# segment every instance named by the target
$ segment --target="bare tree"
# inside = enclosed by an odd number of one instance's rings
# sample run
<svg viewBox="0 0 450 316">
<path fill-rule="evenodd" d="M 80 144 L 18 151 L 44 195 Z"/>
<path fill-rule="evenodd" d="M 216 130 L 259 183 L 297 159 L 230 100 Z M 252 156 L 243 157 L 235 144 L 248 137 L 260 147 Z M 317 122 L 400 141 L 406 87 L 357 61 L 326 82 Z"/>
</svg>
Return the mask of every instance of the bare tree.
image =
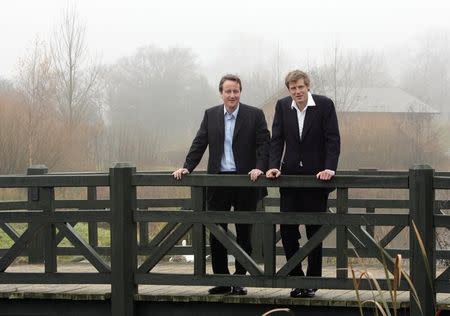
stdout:
<svg viewBox="0 0 450 316">
<path fill-rule="evenodd" d="M 51 114 L 54 113 L 54 96 L 55 90 L 53 77 L 51 67 L 51 58 L 47 49 L 44 43 L 36 39 L 30 54 L 20 60 L 19 69 L 18 88 L 23 96 L 26 109 L 26 115 L 25 128 L 27 136 L 28 152 L 27 156 L 29 165 L 34 164 L 35 148 L 38 144 L 38 139 L 43 127 Z"/>
<path fill-rule="evenodd" d="M 55 31 L 54 40 L 51 45 L 51 52 L 56 79 L 56 93 L 58 105 L 58 109 L 62 119 L 70 128 L 74 128 L 90 115 L 97 112 L 95 108 L 96 102 L 98 84 L 100 71 L 98 65 L 89 59 L 85 39 L 85 26 L 79 19 L 76 9 L 72 7 L 65 10 L 63 14 L 62 21 Z"/>
<path fill-rule="evenodd" d="M 8 89 L 8 91 L 0 93 L 0 161 L 2 162 L 0 165 L 0 174 L 8 174 L 22 172 L 26 166 L 26 158 L 25 135 L 21 126 L 21 120 L 23 117 L 23 103 L 21 102 L 21 98 L 17 91 Z"/>
<path fill-rule="evenodd" d="M 448 88 L 450 84 L 450 33 L 446 30 L 433 30 L 425 33 L 418 37 L 416 47 L 411 49 L 411 56 L 405 58 L 406 62 L 401 82 L 401 87 L 406 91 L 434 107 L 443 114 L 447 114 L 447 118 L 450 118 L 450 108 L 449 104 L 450 92 Z"/>
<path fill-rule="evenodd" d="M 356 106 L 359 101 L 361 88 L 380 86 L 385 86 L 392 82 L 385 68 L 383 57 L 375 54 L 366 52 L 358 54 L 351 51 L 346 51 L 340 48 L 336 42 L 330 53 L 326 54 L 324 65 L 313 67 L 310 72 L 314 83 L 314 91 L 318 93 L 327 95 L 334 100 L 337 110 L 343 113 L 347 112 Z"/>
</svg>

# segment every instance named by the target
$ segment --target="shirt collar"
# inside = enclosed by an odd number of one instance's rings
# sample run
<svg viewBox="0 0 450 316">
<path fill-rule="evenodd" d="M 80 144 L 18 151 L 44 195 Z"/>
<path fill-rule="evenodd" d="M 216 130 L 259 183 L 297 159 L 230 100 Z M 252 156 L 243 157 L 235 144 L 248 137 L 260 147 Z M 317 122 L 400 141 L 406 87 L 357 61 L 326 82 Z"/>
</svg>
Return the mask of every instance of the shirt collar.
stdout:
<svg viewBox="0 0 450 316">
<path fill-rule="evenodd" d="M 316 104 L 313 98 L 311 93 L 308 90 L 308 96 L 307 103 L 304 110 L 309 106 L 316 106 Z M 291 108 L 295 109 L 299 109 L 298 108 L 296 105 L 295 100 L 292 100 L 291 107 Z"/>
<path fill-rule="evenodd" d="M 236 108 L 232 113 L 228 113 L 226 109 L 225 105 L 223 106 L 224 112 L 224 116 L 228 114 L 227 113 L 235 118 L 236 118 L 238 113 L 240 104 L 238 103 L 237 107 Z"/>
</svg>

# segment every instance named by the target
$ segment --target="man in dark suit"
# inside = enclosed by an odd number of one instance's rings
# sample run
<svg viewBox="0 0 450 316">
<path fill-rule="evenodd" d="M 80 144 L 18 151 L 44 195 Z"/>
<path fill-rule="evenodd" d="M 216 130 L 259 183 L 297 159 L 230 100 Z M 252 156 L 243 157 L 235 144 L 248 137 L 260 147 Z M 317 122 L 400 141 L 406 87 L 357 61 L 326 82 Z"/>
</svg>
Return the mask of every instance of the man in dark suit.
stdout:
<svg viewBox="0 0 450 316">
<path fill-rule="evenodd" d="M 239 102 L 242 86 L 240 78 L 234 75 L 226 75 L 220 79 L 219 90 L 223 104 L 207 109 L 205 113 L 199 129 L 187 155 L 183 168 L 176 170 L 172 175 L 178 180 L 184 175 L 191 173 L 200 161 L 207 147 L 209 147 L 209 155 L 207 172 L 213 174 L 249 174 L 251 180 L 254 181 L 267 170 L 270 135 L 263 112 L 259 109 Z M 267 190 L 251 188 L 223 187 L 210 187 L 207 192 L 208 202 L 208 211 L 229 211 L 233 205 L 235 211 L 255 211 L 258 200 L 267 194 Z M 213 273 L 218 274 L 229 274 L 227 254 L 227 249 L 210 233 L 210 241 Z M 236 232 L 237 242 L 249 255 L 252 249 L 250 240 L 251 224 L 236 224 Z M 217 286 L 209 289 L 209 294 L 228 294 L 244 295 L 248 292 L 244 287 Z M 246 274 L 246 269 L 236 260 L 235 264 L 236 270 L 235 274 Z M 220 225 L 227 231 L 227 224 Z"/>
<path fill-rule="evenodd" d="M 269 169 L 266 173 L 266 178 L 278 178 L 281 174 L 292 175 L 314 175 L 321 180 L 330 180 L 335 174 L 337 168 L 340 151 L 340 138 L 336 113 L 332 100 L 324 96 L 309 93 L 310 80 L 307 74 L 295 69 L 286 76 L 285 83 L 289 91 L 290 96 L 277 101 L 272 129 L 272 137 L 270 145 L 270 152 Z M 326 212 L 329 189 L 299 188 L 280 188 L 280 212 Z M 280 229 L 286 258 L 289 260 L 299 249 L 299 225 L 281 225 Z M 308 255 L 307 276 L 321 276 L 322 270 L 322 243 Z M 291 297 L 312 297 L 316 294 L 314 289 L 306 289 L 296 288 L 290 292 Z M 318 225 L 306 225 L 306 235 L 309 240 L 321 226 Z M 301 264 L 292 271 L 291 275 L 305 276 Z"/>
</svg>

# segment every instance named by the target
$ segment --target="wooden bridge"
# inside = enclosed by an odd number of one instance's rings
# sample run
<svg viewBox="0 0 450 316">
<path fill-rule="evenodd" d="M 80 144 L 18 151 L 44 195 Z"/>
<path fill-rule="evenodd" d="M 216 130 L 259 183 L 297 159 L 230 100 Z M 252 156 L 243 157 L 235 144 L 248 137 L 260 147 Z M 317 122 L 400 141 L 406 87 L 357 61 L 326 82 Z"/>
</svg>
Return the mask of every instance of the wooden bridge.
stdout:
<svg viewBox="0 0 450 316">
<path fill-rule="evenodd" d="M 405 172 L 360 171 L 339 173 L 331 182 L 320 182 L 311 176 L 286 176 L 274 181 L 260 179 L 254 184 L 245 176 L 192 174 L 177 182 L 169 174 L 136 172 L 129 164 L 118 164 L 107 174 L 89 173 L 45 174 L 46 168 L 33 168 L 24 176 L 0 176 L 0 188 L 27 188 L 28 200 L 0 202 L 0 227 L 14 242 L 12 246 L 0 250 L 0 315 L 147 315 L 170 314 L 205 315 L 213 313 L 220 315 L 259 315 L 275 307 L 288 307 L 297 314 L 320 315 L 331 312 L 335 315 L 360 315 L 359 301 L 374 298 L 398 308 L 399 315 L 433 315 L 439 310 L 444 316 L 450 300 L 450 269 L 445 264 L 450 258 L 450 251 L 436 248 L 436 230 L 450 227 L 450 217 L 444 214 L 450 205 L 447 199 L 435 199 L 436 192 L 445 195 L 450 189 L 450 173 L 436 173 L 429 166 L 416 166 Z M 206 186 L 324 187 L 336 187 L 336 198 L 330 201 L 330 212 L 321 214 L 284 214 L 277 212 L 278 198 L 267 198 L 259 212 L 209 212 L 206 208 Z M 278 224 L 318 224 L 323 227 L 287 262 L 283 261 L 283 252 L 277 245 L 279 234 L 276 230 Z M 206 258 L 209 250 L 206 240 L 207 232 L 214 234 L 235 258 L 250 271 L 246 276 L 212 274 Z M 323 278 L 288 276 L 292 269 L 307 256 L 309 251 L 331 235 L 334 241 L 323 250 L 330 264 L 325 267 Z M 217 223 L 254 223 L 254 253 L 251 257 L 237 245 L 232 234 L 225 232 Z M 357 298 L 350 267 L 356 256 L 368 264 L 378 260 L 388 269 L 374 269 L 374 279 L 363 279 L 359 287 L 361 296 Z M 191 187 L 191 196 L 187 198 L 138 198 L 138 191 L 149 187 Z M 405 260 L 405 269 L 411 277 L 411 284 L 405 281 L 400 282 L 397 304 L 389 302 L 394 268 L 393 257 L 399 253 Z M 208 286 L 229 284 L 249 287 L 249 295 L 243 297 L 206 294 Z M 353 190 L 402 191 L 407 198 L 351 198 L 348 193 Z M 55 188 L 86 187 L 86 199 L 55 200 Z M 290 299 L 288 294 L 291 287 L 320 288 L 315 299 Z M 111 247 L 99 246 L 97 233 L 98 223 L 109 223 L 111 230 Z M 405 230 L 409 239 L 408 246 L 400 249 L 390 246 L 391 241 Z M 194 263 L 167 263 L 167 255 L 194 255 Z M 69 265 L 58 262 L 58 257 L 82 255 L 87 263 Z M 89 233 L 87 238 L 81 237 L 74 227 L 79 222 L 88 223 Z M 149 231 L 148 223 L 167 223 L 156 235 Z M 103 187 L 109 191 L 108 199 L 97 199 L 97 191 Z M 387 232 L 376 240 L 374 232 L 376 227 L 387 227 Z M 188 233 L 192 244 L 183 248 L 178 243 Z M 23 233 L 17 232 L 12 223 L 23 223 L 27 226 Z M 27 257 L 30 264 L 16 264 L 18 257 Z M 59 244 L 65 237 L 74 247 L 63 247 Z M 365 306 L 364 315 L 373 314 L 373 307 Z M 380 289 L 374 289 L 376 279 Z M 183 211 L 167 210 L 174 207 Z M 385 299 L 378 297 L 383 292 Z"/>
</svg>

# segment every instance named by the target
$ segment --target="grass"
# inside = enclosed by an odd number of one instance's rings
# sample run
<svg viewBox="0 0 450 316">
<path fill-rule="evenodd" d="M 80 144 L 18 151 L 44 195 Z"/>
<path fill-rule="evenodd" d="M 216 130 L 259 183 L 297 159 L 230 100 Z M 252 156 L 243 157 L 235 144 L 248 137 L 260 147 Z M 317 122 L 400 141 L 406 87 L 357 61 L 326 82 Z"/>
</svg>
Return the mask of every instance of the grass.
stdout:
<svg viewBox="0 0 450 316">
<path fill-rule="evenodd" d="M 360 270 L 355 270 L 351 264 L 350 269 L 352 276 L 353 283 L 357 300 L 359 304 L 359 308 L 361 316 L 364 316 L 363 307 L 371 304 L 375 307 L 377 316 L 379 312 L 383 316 L 391 316 L 391 310 L 384 292 L 381 288 L 377 280 L 368 269 Z M 390 273 L 387 268 L 387 263 L 384 262 L 386 280 L 391 280 L 388 284 L 389 290 L 389 294 L 392 304 L 393 315 L 397 316 L 397 311 L 399 307 L 397 303 L 398 291 L 402 275 L 412 284 L 408 275 L 402 269 L 402 256 L 397 254 L 394 265 L 393 279 L 391 279 Z M 359 288 L 363 279 L 368 280 L 372 291 L 372 298 L 367 300 L 362 301 Z M 414 289 L 414 297 L 418 303 L 417 294 Z"/>
<path fill-rule="evenodd" d="M 390 316 L 397 316 L 399 307 L 397 303 L 398 295 L 398 291 L 401 279 L 405 279 L 412 294 L 411 296 L 419 308 L 422 315 L 423 315 L 422 307 L 415 287 L 411 280 L 411 278 L 403 269 L 403 260 L 401 255 L 397 255 L 395 259 L 391 258 L 384 248 L 376 242 L 381 253 L 382 261 L 385 274 L 385 279 L 391 281 L 386 283 L 388 284 L 388 293 L 392 303 L 392 307 L 388 304 L 387 299 L 377 280 L 368 269 L 358 270 L 353 268 L 352 264 L 349 265 L 361 316 L 364 315 L 363 307 L 371 304 L 375 309 L 375 315 Z M 426 274 L 430 289 L 434 294 L 434 288 L 431 269 L 423 241 L 417 227 L 413 221 L 411 227 L 414 231 L 426 268 Z M 372 298 L 367 300 L 362 301 L 359 288 L 363 279 L 368 280 L 372 293 Z M 433 304 L 436 316 L 440 315 L 441 311 L 437 309 L 437 302 L 433 296 Z M 394 269 L 392 275 L 388 269 L 388 261 L 393 264 Z M 365 231 L 363 232 L 370 238 L 373 238 Z"/>
</svg>

